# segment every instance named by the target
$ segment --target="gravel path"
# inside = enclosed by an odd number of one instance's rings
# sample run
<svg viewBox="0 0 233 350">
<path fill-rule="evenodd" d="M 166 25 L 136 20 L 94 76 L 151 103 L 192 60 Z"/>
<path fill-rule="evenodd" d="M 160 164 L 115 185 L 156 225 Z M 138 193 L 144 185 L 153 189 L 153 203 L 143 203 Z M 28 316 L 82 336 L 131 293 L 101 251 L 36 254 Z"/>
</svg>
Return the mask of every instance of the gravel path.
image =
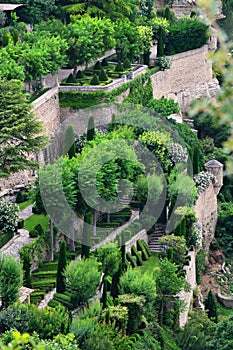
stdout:
<svg viewBox="0 0 233 350">
<path fill-rule="evenodd" d="M 40 309 L 46 307 L 51 300 L 52 300 L 54 295 L 56 292 L 56 288 L 54 288 L 48 292 L 45 296 L 43 300 L 39 303 L 38 308 Z"/>
<path fill-rule="evenodd" d="M 115 230 L 109 235 L 101 242 L 97 244 L 91 248 L 91 251 L 95 251 L 96 249 L 104 244 L 105 244 L 114 239 L 122 230 L 126 228 L 134 221 L 139 218 L 139 212 L 137 211 L 132 211 L 132 214 L 128 222 L 121 226 Z M 41 308 L 42 308 L 46 307 L 49 301 L 52 300 L 53 297 L 56 292 L 56 288 L 53 289 L 45 295 L 45 297 L 40 303 L 38 307 Z M 100 299 L 102 296 L 103 285 L 100 290 L 98 289 L 95 296 L 92 299 L 92 301 L 100 300 Z M 76 259 L 81 259 L 81 258 L 80 254 Z M 102 274 L 101 278 L 101 280 L 103 276 Z"/>
<path fill-rule="evenodd" d="M 19 229 L 17 234 L 5 245 L 0 249 L 0 251 L 4 253 L 5 254 L 9 254 L 16 258 L 19 258 L 19 251 L 23 246 L 32 242 L 33 240 L 34 239 L 29 237 L 29 233 L 27 230 L 23 229 Z"/>
<path fill-rule="evenodd" d="M 29 232 L 25 229 L 18 229 L 17 234 L 5 245 L 0 249 L 0 252 L 2 252 L 5 254 L 9 254 L 16 258 L 19 258 L 19 251 L 23 246 L 28 244 L 32 242 L 34 240 L 33 239 L 29 237 Z M 28 207 L 23 210 L 19 213 L 19 218 L 24 220 L 28 218 L 33 214 L 32 211 L 32 206 L 34 205 L 29 205 Z"/>
<path fill-rule="evenodd" d="M 33 204 L 30 205 L 19 213 L 19 217 L 20 219 L 24 219 L 24 220 L 28 218 L 32 215 L 33 215 L 32 210 Z"/>
</svg>

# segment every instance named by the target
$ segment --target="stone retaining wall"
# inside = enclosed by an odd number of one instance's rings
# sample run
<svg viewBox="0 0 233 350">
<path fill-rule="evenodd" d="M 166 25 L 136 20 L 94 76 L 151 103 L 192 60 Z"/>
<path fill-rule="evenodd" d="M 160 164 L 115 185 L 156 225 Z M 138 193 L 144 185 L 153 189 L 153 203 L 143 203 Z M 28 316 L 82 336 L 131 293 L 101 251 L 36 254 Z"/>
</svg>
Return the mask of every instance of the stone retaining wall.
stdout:
<svg viewBox="0 0 233 350">
<path fill-rule="evenodd" d="M 208 254 L 209 251 L 209 247 L 214 237 L 217 220 L 218 216 L 217 207 L 217 196 L 214 190 L 213 184 L 211 183 L 208 188 L 199 195 L 197 200 L 193 208 L 196 214 L 197 219 L 202 225 L 202 232 L 204 245 L 203 247 Z"/>
<path fill-rule="evenodd" d="M 81 86 L 67 85 L 63 85 L 59 86 L 59 91 L 65 92 L 70 91 L 89 92 L 93 92 L 100 91 L 109 92 L 130 81 L 132 79 L 127 79 L 127 77 L 126 76 L 119 79 L 115 79 L 114 81 L 109 84 L 102 86 L 96 85 L 98 86 Z M 132 65 L 134 66 L 138 66 L 140 67 L 133 72 L 134 78 L 146 73 L 148 67 L 145 65 Z"/>
<path fill-rule="evenodd" d="M 196 268 L 195 257 L 195 253 L 194 251 L 190 251 L 189 253 L 188 251 L 188 257 L 189 255 L 191 259 L 190 262 L 188 266 L 184 266 L 184 270 L 186 271 L 186 280 L 190 285 L 190 291 L 186 293 L 183 289 L 179 294 L 179 298 L 185 302 L 186 306 L 186 308 L 184 312 L 180 314 L 179 319 L 179 323 L 180 327 L 184 327 L 188 319 L 188 315 L 189 309 L 192 307 L 191 302 L 192 304 L 193 294 L 193 290 L 196 286 Z"/>
<path fill-rule="evenodd" d="M 134 234 L 133 238 L 126 242 L 125 246 L 126 248 L 126 252 L 131 252 L 131 248 L 134 244 L 135 247 L 136 245 L 137 240 L 144 240 L 147 244 L 148 242 L 148 237 L 147 233 L 145 229 L 142 230 L 135 235 Z"/>
<path fill-rule="evenodd" d="M 172 64 L 170 69 L 163 71 L 159 71 L 151 76 L 153 89 L 153 94 L 154 98 L 159 99 L 163 96 L 167 98 L 176 100 L 179 104 L 182 112 L 186 113 L 188 110 L 193 99 L 197 99 L 203 97 L 207 97 L 213 101 L 219 88 L 218 81 L 212 77 L 212 65 L 207 56 L 208 54 L 208 45 L 204 45 L 203 47 L 174 55 L 170 57 Z"/>
<path fill-rule="evenodd" d="M 32 114 L 33 112 L 36 116 L 37 120 L 43 122 L 44 132 L 44 134 L 48 136 L 58 128 L 61 122 L 60 117 L 60 109 L 58 93 L 58 87 L 54 87 L 45 93 L 37 99 L 32 103 L 33 105 Z"/>
</svg>

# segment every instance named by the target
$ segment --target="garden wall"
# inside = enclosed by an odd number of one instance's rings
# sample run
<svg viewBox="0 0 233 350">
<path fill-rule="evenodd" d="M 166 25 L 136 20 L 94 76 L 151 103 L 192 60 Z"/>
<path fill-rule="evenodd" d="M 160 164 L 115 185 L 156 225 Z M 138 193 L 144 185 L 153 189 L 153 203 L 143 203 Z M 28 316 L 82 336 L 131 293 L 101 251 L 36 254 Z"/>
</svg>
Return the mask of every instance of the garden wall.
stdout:
<svg viewBox="0 0 233 350">
<path fill-rule="evenodd" d="M 132 246 L 136 246 L 137 239 L 138 240 L 144 240 L 147 244 L 148 242 L 148 237 L 147 233 L 145 229 L 142 230 L 135 235 L 128 241 L 127 241 L 125 245 L 126 247 L 126 252 L 131 252 L 131 248 Z"/>
<path fill-rule="evenodd" d="M 60 118 L 60 110 L 58 92 L 58 87 L 54 87 L 35 100 L 32 104 L 33 106 L 32 112 L 36 115 L 38 121 L 39 121 L 43 122 L 44 134 L 47 135 L 51 135 L 51 132 L 54 132 L 59 126 L 61 121 Z"/>
<path fill-rule="evenodd" d="M 218 216 L 217 207 L 217 196 L 215 192 L 212 182 L 207 189 L 200 194 L 194 206 L 195 213 L 198 221 L 202 224 L 202 228 L 203 242 L 204 246 L 203 247 L 208 254 L 209 251 L 210 244 L 214 237 L 217 220 Z"/>
<path fill-rule="evenodd" d="M 188 266 L 184 266 L 184 270 L 186 271 L 186 280 L 190 285 L 190 291 L 186 293 L 183 289 L 179 294 L 179 298 L 185 302 L 186 306 L 186 308 L 184 312 L 180 314 L 179 319 L 179 323 L 180 327 L 184 327 L 188 319 L 188 313 L 191 306 L 192 301 L 193 297 L 193 290 L 196 286 L 196 270 L 195 255 L 195 251 L 191 251 L 187 254 L 191 258 L 190 262 Z"/>
<path fill-rule="evenodd" d="M 154 98 L 159 99 L 163 96 L 178 101 L 183 114 L 187 112 L 193 99 L 197 99 L 203 97 L 208 97 L 209 100 L 214 100 L 219 87 L 218 81 L 212 77 L 212 63 L 207 59 L 208 51 L 208 45 L 204 45 L 203 47 L 174 55 L 170 56 L 172 63 L 171 68 L 167 70 L 157 72 L 151 76 L 153 89 Z"/>
</svg>

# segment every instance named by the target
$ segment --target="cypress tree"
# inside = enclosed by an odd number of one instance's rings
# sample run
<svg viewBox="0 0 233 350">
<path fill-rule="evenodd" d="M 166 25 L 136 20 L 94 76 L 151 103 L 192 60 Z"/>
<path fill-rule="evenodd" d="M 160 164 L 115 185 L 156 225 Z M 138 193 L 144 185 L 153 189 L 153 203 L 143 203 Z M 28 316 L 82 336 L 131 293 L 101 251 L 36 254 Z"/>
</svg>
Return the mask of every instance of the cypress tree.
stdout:
<svg viewBox="0 0 233 350">
<path fill-rule="evenodd" d="M 100 62 L 98 61 L 97 61 L 94 66 L 94 70 L 101 70 L 102 68 L 102 66 Z"/>
<path fill-rule="evenodd" d="M 26 255 L 23 255 L 23 282 L 25 287 L 30 288 L 31 288 L 31 275 L 30 271 L 31 267 L 31 260 L 29 255 L 28 254 L 24 254 Z"/>
<path fill-rule="evenodd" d="M 87 141 L 90 141 L 94 139 L 95 131 L 94 121 L 94 117 L 92 116 L 90 116 L 88 120 L 87 135 Z"/>
<path fill-rule="evenodd" d="M 95 74 L 94 75 L 90 82 L 90 85 L 99 85 L 100 83 L 98 76 Z"/>
<path fill-rule="evenodd" d="M 61 243 L 59 255 L 57 272 L 57 276 L 56 289 L 57 293 L 64 293 L 65 289 L 65 279 L 63 275 L 63 273 L 67 264 L 67 252 L 66 243 L 67 242 L 63 241 Z"/>
<path fill-rule="evenodd" d="M 76 79 L 83 79 L 84 77 L 84 75 L 82 71 L 80 70 L 79 69 L 76 75 Z"/>
<path fill-rule="evenodd" d="M 73 74 L 74 73 L 70 73 L 66 80 L 66 83 L 72 83 L 70 84 L 76 83 L 76 80 Z"/>
<path fill-rule="evenodd" d="M 122 274 L 122 264 L 120 264 L 118 271 L 113 275 L 112 280 L 111 291 L 111 295 L 114 299 L 118 297 L 119 293 L 119 284 L 120 278 Z"/>
<path fill-rule="evenodd" d="M 166 7 L 165 10 L 165 19 L 167 19 L 167 21 L 170 21 L 170 11 L 169 7 Z"/>
<path fill-rule="evenodd" d="M 126 271 L 126 248 L 124 242 L 122 242 L 121 249 L 121 253 L 122 267 L 122 271 Z"/>
<path fill-rule="evenodd" d="M 102 302 L 103 306 L 102 305 L 103 309 L 106 309 L 107 303 L 107 280 L 106 282 L 105 277 L 104 275 L 103 282 L 103 287 L 102 300 L 101 298 Z"/>
<path fill-rule="evenodd" d="M 197 175 L 200 171 L 200 164 L 199 149 L 197 146 L 194 150 L 193 157 L 193 175 Z"/>
<path fill-rule="evenodd" d="M 67 129 L 66 129 L 63 146 L 63 155 L 68 154 L 70 159 L 74 157 L 76 153 L 75 136 L 73 128 L 71 125 L 68 125 Z"/>
<path fill-rule="evenodd" d="M 115 68 L 116 73 L 117 72 L 123 72 L 124 70 L 124 68 L 121 62 L 119 60 Z"/>
<path fill-rule="evenodd" d="M 126 58 L 123 63 L 123 67 L 126 69 L 132 68 L 131 67 L 131 63 L 129 59 L 127 58 Z"/>
<path fill-rule="evenodd" d="M 89 258 L 90 254 L 90 231 L 89 233 L 90 227 L 89 229 L 90 221 L 91 221 L 90 214 L 86 214 L 84 217 L 84 223 L 83 230 L 82 241 L 81 254 L 81 258 Z"/>
<path fill-rule="evenodd" d="M 170 246 L 167 250 L 167 257 L 169 261 L 173 262 L 173 248 L 171 247 Z"/>
<path fill-rule="evenodd" d="M 103 82 L 108 80 L 108 78 L 105 71 L 103 70 L 105 69 L 102 69 L 99 76 L 99 80 Z"/>
<path fill-rule="evenodd" d="M 208 292 L 208 296 L 205 302 L 205 308 L 208 312 L 207 313 L 208 317 L 216 323 L 217 323 L 218 319 L 217 309 L 215 300 L 211 290 Z"/>
<path fill-rule="evenodd" d="M 104 58 L 101 63 L 102 67 L 107 67 L 108 66 L 108 62 L 106 58 Z"/>
<path fill-rule="evenodd" d="M 161 25 L 159 28 L 159 36 L 158 43 L 157 56 L 160 57 L 164 56 L 164 50 L 163 35 L 163 31 Z"/>
</svg>

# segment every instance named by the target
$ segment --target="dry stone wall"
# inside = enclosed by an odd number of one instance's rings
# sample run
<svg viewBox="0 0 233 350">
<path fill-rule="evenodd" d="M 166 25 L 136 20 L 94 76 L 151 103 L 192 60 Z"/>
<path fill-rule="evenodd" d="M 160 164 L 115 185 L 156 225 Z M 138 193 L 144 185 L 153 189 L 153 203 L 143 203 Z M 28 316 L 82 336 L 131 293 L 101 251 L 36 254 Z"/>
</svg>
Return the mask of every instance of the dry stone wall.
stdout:
<svg viewBox="0 0 233 350">
<path fill-rule="evenodd" d="M 36 116 L 38 121 L 39 121 L 43 122 L 44 134 L 48 136 L 58 128 L 60 124 L 60 110 L 58 92 L 58 87 L 54 87 L 45 93 L 33 102 L 33 107 L 32 111 Z"/>
<path fill-rule="evenodd" d="M 213 101 L 219 88 L 218 80 L 212 78 L 212 65 L 207 56 L 208 54 L 208 45 L 205 45 L 201 48 L 178 54 L 171 56 L 170 57 L 172 64 L 170 69 L 158 72 L 151 76 L 153 89 L 153 94 L 154 98 L 159 99 L 163 96 L 167 98 L 172 98 L 178 102 L 183 113 L 187 112 L 193 99 L 197 99 L 202 97 L 206 97 Z"/>
<path fill-rule="evenodd" d="M 207 189 L 200 194 L 194 206 L 195 211 L 197 219 L 202 225 L 203 247 L 208 254 L 209 251 L 210 244 L 214 237 L 215 230 L 218 216 L 217 209 L 217 197 L 212 182 Z"/>
</svg>

